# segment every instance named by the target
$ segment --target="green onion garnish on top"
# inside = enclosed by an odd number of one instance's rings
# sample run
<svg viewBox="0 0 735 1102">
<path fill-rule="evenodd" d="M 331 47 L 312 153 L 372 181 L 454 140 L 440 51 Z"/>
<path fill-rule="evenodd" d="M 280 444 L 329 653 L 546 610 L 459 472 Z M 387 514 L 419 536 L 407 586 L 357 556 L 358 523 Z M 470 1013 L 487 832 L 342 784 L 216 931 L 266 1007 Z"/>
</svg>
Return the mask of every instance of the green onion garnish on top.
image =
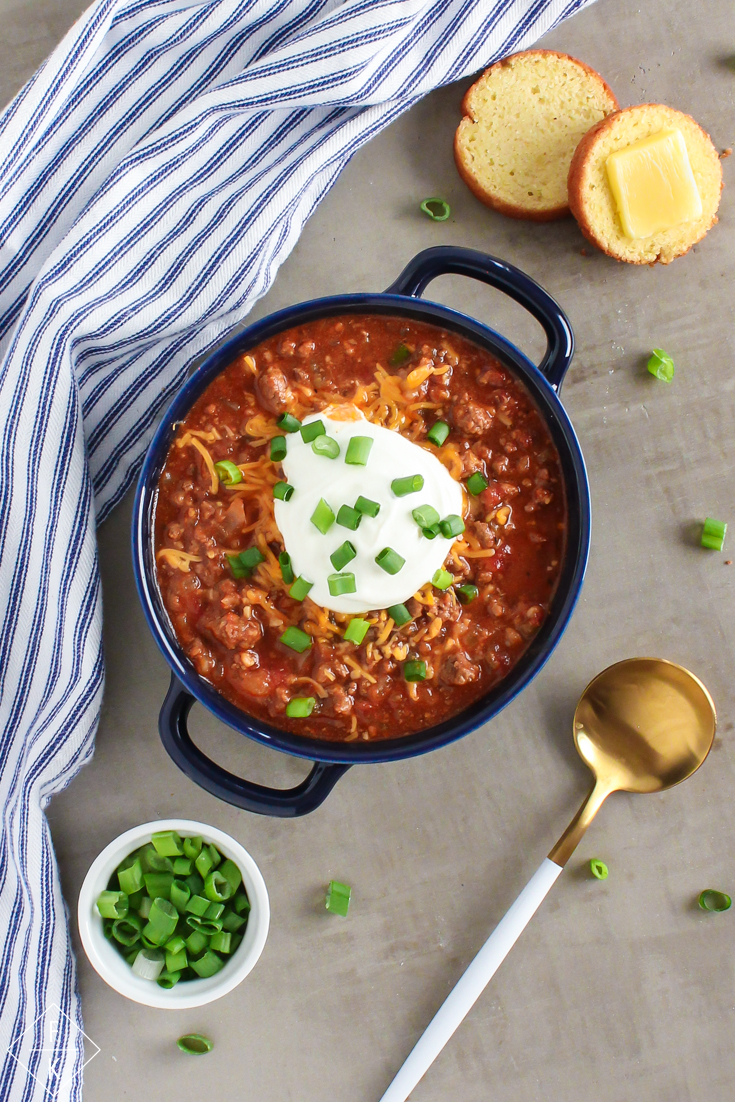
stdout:
<svg viewBox="0 0 735 1102">
<path fill-rule="evenodd" d="M 188 1034 L 178 1039 L 177 1043 L 177 1047 L 183 1052 L 190 1055 L 199 1055 L 206 1054 L 212 1051 L 213 1047 L 213 1042 L 203 1035 L 197 1034 Z"/>
<path fill-rule="evenodd" d="M 366 466 L 372 446 L 373 442 L 372 437 L 353 436 L 349 442 L 345 456 L 345 463 L 353 465 Z"/>
<path fill-rule="evenodd" d="M 294 580 L 294 574 L 291 562 L 290 555 L 286 552 L 282 552 L 278 558 L 281 573 L 284 583 L 290 585 Z"/>
<path fill-rule="evenodd" d="M 338 524 L 351 530 L 357 530 L 361 521 L 363 514 L 350 506 L 343 504 L 339 509 L 336 520 Z"/>
<path fill-rule="evenodd" d="M 440 519 L 440 514 L 431 505 L 428 504 L 419 506 L 412 510 L 412 517 L 421 528 L 426 528 L 438 523 Z"/>
<path fill-rule="evenodd" d="M 405 662 L 403 668 L 405 680 L 409 682 L 416 682 L 426 680 L 426 662 L 422 660 L 411 660 Z"/>
<path fill-rule="evenodd" d="M 321 498 L 316 507 L 310 519 L 312 524 L 323 534 L 327 533 L 335 521 L 335 516 L 331 508 L 325 500 Z"/>
<path fill-rule="evenodd" d="M 380 511 L 380 504 L 361 495 L 357 499 L 355 503 L 354 509 L 358 512 L 373 518 L 377 516 Z"/>
<path fill-rule="evenodd" d="M 723 892 L 712 889 L 707 889 L 701 893 L 698 899 L 699 906 L 705 911 L 719 913 L 726 911 L 731 907 L 732 901 L 730 896 Z"/>
<path fill-rule="evenodd" d="M 701 545 L 706 548 L 722 552 L 727 528 L 727 523 L 722 522 L 708 516 L 704 523 L 701 538 Z"/>
<path fill-rule="evenodd" d="M 447 201 L 440 197 L 431 197 L 423 200 L 420 204 L 420 209 L 432 220 L 436 222 L 441 222 L 445 221 L 450 217 L 451 209 Z"/>
<path fill-rule="evenodd" d="M 672 381 L 675 373 L 675 369 L 673 359 L 666 352 L 661 349 L 654 349 L 652 354 L 647 364 L 647 368 L 650 373 L 660 380 L 670 382 Z"/>
<path fill-rule="evenodd" d="M 351 896 L 351 889 L 348 885 L 335 881 L 330 881 L 326 895 L 325 903 L 326 909 L 330 912 L 346 918 L 348 912 Z"/>
<path fill-rule="evenodd" d="M 467 604 L 477 598 L 479 592 L 478 587 L 472 584 L 467 584 L 457 587 L 455 591 L 461 604 Z"/>
<path fill-rule="evenodd" d="M 437 446 L 442 446 L 450 432 L 450 426 L 445 422 L 437 421 L 427 433 L 427 439 Z"/>
<path fill-rule="evenodd" d="M 400 366 L 408 361 L 411 356 L 411 351 L 404 343 L 400 343 L 396 348 L 389 360 L 390 366 Z"/>
<path fill-rule="evenodd" d="M 303 576 L 298 576 L 289 589 L 289 596 L 293 599 L 302 602 L 314 584 L 306 580 Z"/>
<path fill-rule="evenodd" d="M 356 557 L 356 551 L 354 545 L 349 541 L 345 541 L 337 550 L 330 555 L 330 560 L 336 571 L 340 571 L 351 561 Z"/>
<path fill-rule="evenodd" d="M 294 492 L 294 487 L 283 480 L 274 484 L 273 490 L 274 498 L 285 501 L 289 501 Z"/>
<path fill-rule="evenodd" d="M 287 455 L 287 445 L 285 436 L 276 436 L 271 439 L 270 446 L 270 459 L 273 461 L 280 461 Z"/>
<path fill-rule="evenodd" d="M 282 634 L 279 641 L 286 646 L 301 654 L 312 646 L 312 638 L 309 634 L 294 626 L 289 626 Z"/>
<path fill-rule="evenodd" d="M 478 471 L 476 471 L 467 479 L 466 486 L 468 490 L 473 496 L 477 496 L 488 488 L 488 480 Z"/>
<path fill-rule="evenodd" d="M 214 468 L 221 482 L 225 485 L 234 485 L 242 481 L 242 473 L 234 463 L 229 460 L 223 460 L 214 464 Z"/>
<path fill-rule="evenodd" d="M 284 412 L 277 420 L 278 427 L 289 433 L 293 433 L 298 432 L 301 428 L 301 422 L 296 418 L 290 414 Z"/>
<path fill-rule="evenodd" d="M 242 552 L 238 555 L 227 555 L 227 557 L 232 573 L 235 578 L 241 578 L 249 576 L 254 568 L 265 560 L 265 556 L 258 548 L 253 546 Z"/>
<path fill-rule="evenodd" d="M 375 558 L 375 562 L 387 573 L 393 575 L 397 574 L 405 564 L 406 560 L 390 547 L 385 547 Z"/>
<path fill-rule="evenodd" d="M 440 527 L 439 523 L 436 523 L 422 529 L 422 532 L 425 538 L 430 539 L 434 539 L 440 532 Z"/>
<path fill-rule="evenodd" d="M 353 618 L 350 621 L 344 633 L 344 639 L 359 646 L 363 641 L 371 624 L 366 620 L 361 618 Z"/>
<path fill-rule="evenodd" d="M 421 490 L 424 485 L 424 478 L 419 474 L 394 479 L 391 483 L 391 489 L 396 496 L 401 497 Z"/>
<path fill-rule="evenodd" d="M 395 626 L 400 627 L 412 620 L 412 616 L 404 603 L 391 606 L 387 609 L 387 615 L 393 619 Z"/>
<path fill-rule="evenodd" d="M 453 575 L 442 568 L 439 568 L 432 577 L 432 584 L 437 588 L 441 590 L 447 590 L 454 580 Z"/>
<path fill-rule="evenodd" d="M 340 453 L 340 447 L 336 440 L 324 434 L 316 437 L 312 443 L 312 449 L 314 453 L 331 459 L 337 458 Z"/>
<path fill-rule="evenodd" d="M 306 718 L 312 714 L 316 701 L 315 697 L 294 697 L 286 704 L 286 715 L 290 718 Z"/>
<path fill-rule="evenodd" d="M 348 572 L 329 574 L 327 578 L 329 591 L 332 596 L 338 596 L 356 592 L 356 585 L 355 574 Z"/>
<path fill-rule="evenodd" d="M 457 515 L 450 515 L 440 521 L 439 525 L 442 535 L 446 538 L 452 538 L 464 532 L 465 528 L 463 519 Z"/>
<path fill-rule="evenodd" d="M 301 426 L 300 430 L 302 438 L 305 443 L 309 443 L 316 439 L 318 436 L 326 434 L 326 428 L 324 424 L 321 420 L 317 420 Z"/>
<path fill-rule="evenodd" d="M 592 875 L 599 880 L 607 879 L 609 872 L 607 865 L 599 859 L 591 859 L 589 863 Z"/>
</svg>

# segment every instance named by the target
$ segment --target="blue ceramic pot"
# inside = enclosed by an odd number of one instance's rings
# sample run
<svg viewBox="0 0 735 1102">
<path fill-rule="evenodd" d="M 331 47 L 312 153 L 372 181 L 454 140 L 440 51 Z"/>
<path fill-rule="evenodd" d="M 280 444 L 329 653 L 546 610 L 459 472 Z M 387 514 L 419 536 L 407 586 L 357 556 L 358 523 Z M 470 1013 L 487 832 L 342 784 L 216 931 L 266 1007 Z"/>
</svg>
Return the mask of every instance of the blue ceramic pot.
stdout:
<svg viewBox="0 0 735 1102">
<path fill-rule="evenodd" d="M 437 247 L 418 254 L 385 293 L 343 295 L 306 302 L 278 312 L 246 328 L 217 349 L 190 378 L 173 402 L 152 440 L 141 471 L 134 510 L 133 559 L 137 587 L 151 631 L 172 671 L 171 686 L 160 713 L 159 732 L 169 754 L 187 776 L 215 796 L 255 813 L 294 817 L 310 812 L 322 802 L 342 774 L 353 764 L 388 762 L 428 752 L 464 736 L 495 716 L 530 682 L 550 656 L 565 629 L 579 595 L 587 563 L 590 539 L 590 501 L 586 469 L 576 436 L 557 394 L 573 354 L 573 335 L 567 317 L 546 291 L 520 270 L 493 257 L 461 248 Z M 153 542 L 153 517 L 158 480 L 174 435 L 173 424 L 183 419 L 209 383 L 232 359 L 281 331 L 318 318 L 351 313 L 392 314 L 428 322 L 461 335 L 488 350 L 521 380 L 533 397 L 559 453 L 567 500 L 568 535 L 559 583 L 546 620 L 520 660 L 496 687 L 456 716 L 419 733 L 373 742 L 338 743 L 303 737 L 281 730 L 238 709 L 197 673 L 177 643 L 157 586 Z M 210 760 L 190 739 L 186 718 L 196 699 L 226 724 L 249 738 L 316 763 L 305 781 L 292 790 L 274 790 L 237 777 Z M 495 330 L 444 306 L 420 299 L 429 281 L 446 273 L 467 275 L 501 290 L 522 305 L 542 325 L 547 337 L 547 351 L 538 367 Z"/>
</svg>

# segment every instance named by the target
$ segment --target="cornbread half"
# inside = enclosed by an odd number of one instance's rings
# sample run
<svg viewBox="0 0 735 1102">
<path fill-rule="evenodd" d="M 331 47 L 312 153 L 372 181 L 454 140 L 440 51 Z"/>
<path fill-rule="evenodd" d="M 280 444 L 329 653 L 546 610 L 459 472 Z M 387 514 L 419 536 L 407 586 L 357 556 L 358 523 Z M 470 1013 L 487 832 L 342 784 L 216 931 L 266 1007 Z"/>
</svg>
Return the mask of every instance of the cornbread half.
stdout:
<svg viewBox="0 0 735 1102">
<path fill-rule="evenodd" d="M 709 136 L 690 116 L 664 105 L 644 104 L 620 110 L 595 125 L 578 145 L 571 163 L 568 182 L 570 207 L 585 237 L 608 255 L 627 262 L 640 264 L 667 263 L 684 254 L 703 237 L 715 222 L 723 184 L 720 160 Z M 678 129 L 683 135 L 692 172 L 702 203 L 702 216 L 641 239 L 633 239 L 624 234 L 606 171 L 606 160 L 612 154 L 664 129 Z"/>
<path fill-rule="evenodd" d="M 454 154 L 459 174 L 480 201 L 511 217 L 541 221 L 553 220 L 568 214 L 567 178 L 570 161 L 577 144 L 592 125 L 619 108 L 615 96 L 599 74 L 575 58 L 554 51 L 538 49 L 518 53 L 493 64 L 468 90 L 461 105 L 464 116 L 455 134 Z"/>
</svg>

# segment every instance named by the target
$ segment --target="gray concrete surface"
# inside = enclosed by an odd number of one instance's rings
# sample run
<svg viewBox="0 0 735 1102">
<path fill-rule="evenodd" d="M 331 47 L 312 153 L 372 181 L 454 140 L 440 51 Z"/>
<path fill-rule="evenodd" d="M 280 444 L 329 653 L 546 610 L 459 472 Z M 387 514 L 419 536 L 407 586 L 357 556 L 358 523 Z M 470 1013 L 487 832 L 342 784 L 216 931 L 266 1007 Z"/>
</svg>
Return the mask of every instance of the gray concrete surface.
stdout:
<svg viewBox="0 0 735 1102">
<path fill-rule="evenodd" d="M 272 900 L 272 930 L 261 963 L 237 991 L 207 1008 L 178 1014 L 142 1008 L 119 997 L 96 976 L 76 943 L 86 1031 L 102 1049 L 86 1071 L 85 1102 L 148 1097 L 237 1102 L 376 1102 L 442 999 L 576 810 L 590 780 L 571 747 L 571 715 L 586 680 L 609 663 L 633 654 L 655 654 L 688 664 L 708 685 L 719 707 L 720 731 L 711 760 L 687 785 L 656 797 L 612 797 L 552 893 L 491 985 L 413 1096 L 417 1102 L 633 1102 L 701 1102 L 732 1097 L 735 1068 L 735 913 L 707 916 L 694 905 L 700 889 L 711 886 L 735 892 L 735 839 L 732 826 L 733 772 L 734 566 L 696 546 L 698 525 L 707 514 L 731 521 L 729 552 L 735 558 L 735 330 L 732 323 L 735 259 L 734 159 L 724 161 L 726 184 L 718 227 L 687 257 L 660 269 L 625 267 L 587 249 L 573 221 L 543 226 L 506 220 L 479 205 L 456 176 L 450 146 L 464 84 L 432 94 L 357 156 L 318 210 L 254 317 L 312 295 L 383 288 L 419 248 L 446 242 L 482 248 L 517 264 L 543 283 L 570 313 L 579 348 L 562 393 L 589 465 L 594 511 L 593 550 L 582 599 L 558 650 L 534 683 L 493 723 L 445 750 L 400 764 L 352 769 L 317 813 L 294 823 L 257 818 L 220 803 L 187 781 L 164 754 L 155 727 L 169 674 L 148 633 L 134 593 L 129 552 L 130 503 L 121 507 L 100 532 L 106 620 L 107 688 L 95 759 L 48 809 L 69 908 L 98 849 L 129 826 L 156 816 L 191 815 L 231 832 L 248 848 L 262 869 Z M 544 44 L 578 55 L 603 73 L 623 103 L 661 101 L 694 114 L 721 148 L 735 145 L 735 73 L 722 60 L 735 52 L 735 14 L 731 0 L 602 0 L 549 35 Z M 78 0 L 1 1 L 0 91 L 10 97 L 78 14 Z M 219 761 L 256 779 L 291 784 L 306 768 L 224 730 L 198 709 L 197 738 Z M 447 277 L 432 285 L 430 295 L 488 321 L 537 356 L 541 337 L 520 310 L 479 285 Z M 331 876 L 354 886 L 352 913 L 343 921 L 323 913 L 319 900 Z M 215 1054 L 193 1064 L 176 1052 L 174 1038 L 192 1028 L 214 1037 Z M 645 359 L 652 346 L 667 348 L 677 362 L 676 380 L 668 387 L 646 374 Z M 417 212 L 420 199 L 441 193 L 452 203 L 452 220 L 435 226 Z M 584 870 L 593 855 L 610 864 L 610 878 L 598 884 Z"/>
</svg>

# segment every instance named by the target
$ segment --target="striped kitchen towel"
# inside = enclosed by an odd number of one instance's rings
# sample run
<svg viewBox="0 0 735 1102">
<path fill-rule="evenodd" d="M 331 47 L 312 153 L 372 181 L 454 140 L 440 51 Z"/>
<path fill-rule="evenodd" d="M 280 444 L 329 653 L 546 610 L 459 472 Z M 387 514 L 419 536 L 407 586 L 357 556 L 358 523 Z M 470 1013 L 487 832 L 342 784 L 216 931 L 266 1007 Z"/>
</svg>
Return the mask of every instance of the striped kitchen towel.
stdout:
<svg viewBox="0 0 735 1102">
<path fill-rule="evenodd" d="M 44 807 L 91 756 L 103 687 L 100 588 L 94 530 L 132 484 L 157 418 L 183 381 L 193 360 L 243 317 L 270 285 L 309 216 L 355 151 L 429 90 L 467 75 L 530 43 L 588 0 L 97 0 L 0 117 L 0 800 L 0 1102 L 82 1098 L 81 1014 L 65 913 Z"/>
</svg>

